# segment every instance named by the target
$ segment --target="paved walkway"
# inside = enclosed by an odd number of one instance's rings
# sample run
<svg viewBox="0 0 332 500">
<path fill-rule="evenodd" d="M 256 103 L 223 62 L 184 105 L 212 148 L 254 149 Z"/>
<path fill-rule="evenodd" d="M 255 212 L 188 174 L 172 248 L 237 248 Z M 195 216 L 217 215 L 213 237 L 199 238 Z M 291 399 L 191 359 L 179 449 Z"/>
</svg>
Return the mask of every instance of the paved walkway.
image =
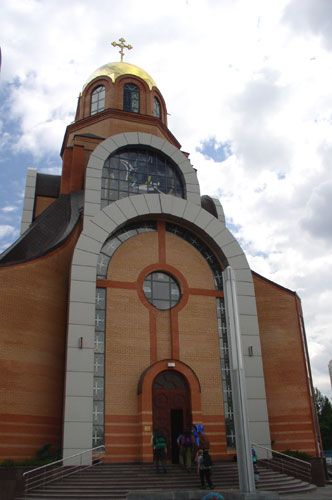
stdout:
<svg viewBox="0 0 332 500">
<path fill-rule="evenodd" d="M 300 493 L 294 494 L 280 495 L 280 500 L 332 500 L 332 484 L 326 485 L 328 486 L 318 488 L 315 491 L 307 493 Z"/>
</svg>

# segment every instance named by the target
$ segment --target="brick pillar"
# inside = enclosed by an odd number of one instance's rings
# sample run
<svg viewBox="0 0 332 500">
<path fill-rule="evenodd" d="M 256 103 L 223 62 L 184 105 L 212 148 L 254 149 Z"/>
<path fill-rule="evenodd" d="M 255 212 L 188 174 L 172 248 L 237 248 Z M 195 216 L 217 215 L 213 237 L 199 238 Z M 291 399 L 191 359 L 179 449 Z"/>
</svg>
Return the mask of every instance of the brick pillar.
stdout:
<svg viewBox="0 0 332 500">
<path fill-rule="evenodd" d="M 82 190 L 84 186 L 84 172 L 85 168 L 84 155 L 85 151 L 84 150 L 84 146 L 80 146 L 74 145 L 72 159 L 71 171 L 70 182 L 70 191 L 73 192 Z"/>
<path fill-rule="evenodd" d="M 62 173 L 61 182 L 60 193 L 63 194 L 68 194 L 70 191 L 70 180 L 72 164 L 73 151 L 73 147 L 68 147 L 64 149 L 63 158 L 63 162 Z"/>
</svg>

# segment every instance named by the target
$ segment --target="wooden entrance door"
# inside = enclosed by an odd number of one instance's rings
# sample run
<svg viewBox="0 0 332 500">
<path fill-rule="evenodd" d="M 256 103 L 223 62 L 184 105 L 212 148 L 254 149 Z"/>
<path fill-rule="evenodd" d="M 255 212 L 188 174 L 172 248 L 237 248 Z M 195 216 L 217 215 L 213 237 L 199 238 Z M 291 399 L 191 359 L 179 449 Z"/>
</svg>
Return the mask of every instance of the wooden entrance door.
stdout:
<svg viewBox="0 0 332 500">
<path fill-rule="evenodd" d="M 152 392 L 153 412 L 153 428 L 162 432 L 167 439 L 168 449 L 168 458 L 175 462 L 177 461 L 178 453 L 176 439 L 183 430 L 191 428 L 192 420 L 191 410 L 190 391 L 187 382 L 181 374 L 173 370 L 169 370 L 160 373 L 154 380 Z"/>
</svg>

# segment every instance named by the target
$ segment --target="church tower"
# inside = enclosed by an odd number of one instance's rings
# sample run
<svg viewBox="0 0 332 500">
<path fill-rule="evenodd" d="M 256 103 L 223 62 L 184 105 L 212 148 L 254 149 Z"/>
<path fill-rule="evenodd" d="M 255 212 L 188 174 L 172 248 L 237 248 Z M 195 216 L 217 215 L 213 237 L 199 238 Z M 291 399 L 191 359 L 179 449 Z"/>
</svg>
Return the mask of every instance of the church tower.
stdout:
<svg viewBox="0 0 332 500">
<path fill-rule="evenodd" d="M 291 334 L 294 338 L 295 379 L 289 378 L 292 389 L 302 388 L 298 398 L 301 420 L 306 422 L 302 449 L 318 454 L 318 444 L 310 391 L 311 381 L 300 319 L 300 309 L 291 292 L 251 272 L 243 250 L 225 225 L 225 218 L 220 201 L 201 194 L 196 172 L 178 141 L 168 129 L 166 103 L 154 80 L 141 68 L 122 61 L 101 66 L 87 80 L 80 95 L 74 122 L 67 127 L 61 151 L 63 166 L 61 176 L 50 176 L 28 170 L 21 236 L 2 256 L 0 271 L 8 292 L 5 304 L 5 367 L 9 368 L 8 379 L 3 388 L 5 408 L 3 419 L 13 419 L 7 447 L 0 455 L 20 456 L 14 426 L 34 427 L 34 435 L 22 439 L 28 456 L 46 442 L 60 444 L 66 457 L 105 443 L 107 460 L 114 462 L 143 462 L 152 460 L 151 435 L 153 429 L 160 429 L 167 437 L 170 461 L 177 461 L 177 435 L 194 424 L 203 424 L 215 460 L 233 457 L 235 446 L 230 350 L 225 303 L 223 272 L 230 265 L 235 273 L 246 384 L 250 439 L 259 445 L 271 447 L 271 436 L 278 436 L 279 405 L 283 404 L 288 417 L 287 398 L 273 383 L 288 363 L 288 354 L 279 349 L 269 333 L 277 330 L 278 314 L 269 315 L 267 296 L 276 308 L 275 294 L 287 296 L 288 313 L 299 324 L 293 329 L 280 325 L 279 342 Z M 297 446 L 292 433 L 281 442 L 278 449 Z M 122 53 L 125 40 L 119 40 Z M 274 362 L 268 357 L 274 352 Z"/>
</svg>

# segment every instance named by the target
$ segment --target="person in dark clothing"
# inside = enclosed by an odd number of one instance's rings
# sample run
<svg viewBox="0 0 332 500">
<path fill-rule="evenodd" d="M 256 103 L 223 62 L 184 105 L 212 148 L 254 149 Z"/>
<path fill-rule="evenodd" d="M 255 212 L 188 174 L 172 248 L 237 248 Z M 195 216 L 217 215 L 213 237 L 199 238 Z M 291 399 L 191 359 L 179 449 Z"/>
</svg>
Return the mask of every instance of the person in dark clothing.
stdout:
<svg viewBox="0 0 332 500">
<path fill-rule="evenodd" d="M 197 453 L 197 469 L 200 479 L 202 489 L 206 489 L 206 482 L 209 489 L 213 489 L 214 487 L 211 480 L 212 465 L 212 461 L 210 456 L 208 450 L 203 450 L 199 449 Z"/>
<path fill-rule="evenodd" d="M 153 447 L 153 451 L 155 467 L 156 471 L 160 472 L 160 466 L 165 474 L 167 472 L 166 465 L 167 447 L 167 443 L 165 438 L 163 434 L 159 431 L 155 431 L 153 437 L 153 442 L 152 440 Z"/>
</svg>

